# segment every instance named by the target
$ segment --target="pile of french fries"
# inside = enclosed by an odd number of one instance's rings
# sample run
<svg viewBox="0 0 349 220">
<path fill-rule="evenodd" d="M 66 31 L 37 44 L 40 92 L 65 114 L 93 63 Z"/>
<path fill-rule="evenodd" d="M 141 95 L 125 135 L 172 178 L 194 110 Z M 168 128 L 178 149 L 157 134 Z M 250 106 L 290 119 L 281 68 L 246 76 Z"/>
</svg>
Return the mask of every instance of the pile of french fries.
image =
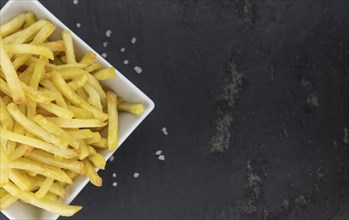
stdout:
<svg viewBox="0 0 349 220">
<path fill-rule="evenodd" d="M 63 216 L 72 216 L 83 207 L 67 205 L 59 202 L 65 195 L 65 185 L 73 183 L 74 179 L 81 175 L 86 175 L 93 185 L 100 187 L 103 181 L 94 169 L 105 169 L 106 162 L 100 151 L 104 149 L 115 150 L 118 145 L 118 110 L 138 115 L 142 114 L 144 109 L 142 104 L 136 104 L 128 103 L 123 99 L 110 90 L 104 90 L 99 81 L 115 77 L 115 69 L 111 67 L 100 70 L 101 65 L 95 62 L 96 55 L 92 52 L 88 52 L 78 61 L 74 51 L 74 44 L 70 32 L 62 31 L 62 40 L 49 40 L 56 27 L 47 20 L 36 20 L 35 15 L 29 12 L 20 14 L 12 20 L 0 27 L 0 96 L 0 211 L 5 209 L 18 200 Z M 100 132 L 103 128 L 107 128 L 107 137 L 102 137 Z"/>
</svg>

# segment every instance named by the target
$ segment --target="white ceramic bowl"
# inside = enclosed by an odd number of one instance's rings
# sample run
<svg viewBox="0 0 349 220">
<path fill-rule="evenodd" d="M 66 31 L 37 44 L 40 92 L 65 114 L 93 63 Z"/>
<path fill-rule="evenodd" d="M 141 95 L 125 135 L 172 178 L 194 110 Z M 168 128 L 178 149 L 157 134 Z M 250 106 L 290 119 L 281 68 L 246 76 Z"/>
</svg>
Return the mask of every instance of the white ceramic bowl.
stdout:
<svg viewBox="0 0 349 220">
<path fill-rule="evenodd" d="M 139 117 L 124 113 L 119 113 L 119 145 L 121 145 L 125 140 L 153 109 L 155 104 L 141 91 L 120 73 L 117 70 L 117 77 L 113 79 L 103 81 L 102 84 L 106 87 L 112 90 L 129 102 L 143 103 L 145 107 L 144 113 Z M 77 56 L 79 58 L 87 51 L 91 50 L 98 54 L 68 28 L 39 2 L 36 0 L 11 0 L 0 10 L 0 24 L 4 24 L 22 12 L 32 12 L 36 15 L 37 19 L 46 19 L 53 23 L 57 28 L 52 37 L 54 39 L 61 39 L 61 30 L 69 30 L 71 31 Z M 34 219 L 38 220 L 43 219 L 56 219 L 60 216 L 57 215 L 24 203 L 16 202 L 8 209 L 2 212 L 10 219 Z M 78 194 L 84 187 L 89 182 L 87 178 L 83 176 L 75 180 L 73 185 L 66 187 L 66 196 L 63 200 L 64 203 L 69 204 Z M 96 61 L 104 67 L 110 67 L 111 65 L 99 55 L 97 55 Z M 114 152 L 109 152 L 106 150 L 101 153 L 108 159 Z"/>
</svg>

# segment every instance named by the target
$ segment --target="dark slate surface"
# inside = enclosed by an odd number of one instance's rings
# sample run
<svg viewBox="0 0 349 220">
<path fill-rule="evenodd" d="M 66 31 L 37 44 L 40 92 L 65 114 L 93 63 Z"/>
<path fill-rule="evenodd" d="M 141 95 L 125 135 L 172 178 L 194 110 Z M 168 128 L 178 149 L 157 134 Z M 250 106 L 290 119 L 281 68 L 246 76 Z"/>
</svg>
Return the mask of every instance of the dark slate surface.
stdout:
<svg viewBox="0 0 349 220">
<path fill-rule="evenodd" d="M 71 219 L 337 219 L 349 219 L 349 152 L 343 129 L 349 127 L 349 1 L 309 1 L 218 0 L 214 1 L 185 0 L 79 1 L 79 5 L 73 5 L 72 1 L 49 0 L 42 3 L 83 39 L 100 53 L 106 52 L 111 63 L 155 101 L 156 109 L 129 138 L 115 156 L 115 161 L 109 162 L 106 170 L 100 173 L 104 180 L 103 188 L 96 188 L 89 184 L 72 203 L 84 205 L 84 209 Z M 162 149 L 166 157 L 164 162 L 158 161 L 154 154 L 157 149 Z M 132 70 L 135 65 L 143 67 L 143 73 L 138 75 Z M 113 33 L 110 39 L 105 38 L 106 29 L 111 29 Z M 163 125 L 167 127 L 169 136 L 163 135 L 161 129 Z M 135 46 L 130 43 L 131 37 L 138 37 Z M 138 179 L 133 178 L 134 171 L 141 173 Z M 122 65 L 125 59 L 131 60 L 129 66 Z M 101 45 L 105 41 L 110 42 L 106 49 Z M 126 53 L 120 53 L 121 46 L 126 48 Z M 117 181 L 118 187 L 112 187 L 113 181 Z M 74 25 L 78 22 L 82 24 L 79 29 Z M 112 172 L 117 173 L 117 178 L 112 178 Z"/>
</svg>

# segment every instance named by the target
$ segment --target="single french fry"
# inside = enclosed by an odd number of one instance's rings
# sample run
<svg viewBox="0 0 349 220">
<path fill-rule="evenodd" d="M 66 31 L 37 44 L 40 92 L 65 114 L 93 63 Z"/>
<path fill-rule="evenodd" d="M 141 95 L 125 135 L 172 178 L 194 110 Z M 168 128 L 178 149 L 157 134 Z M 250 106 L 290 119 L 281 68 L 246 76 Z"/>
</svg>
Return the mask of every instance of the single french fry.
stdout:
<svg viewBox="0 0 349 220">
<path fill-rule="evenodd" d="M 76 63 L 76 61 L 75 56 L 73 43 L 71 33 L 67 31 L 63 31 L 62 34 L 63 42 L 64 40 L 66 50 L 67 64 Z"/>
<path fill-rule="evenodd" d="M 86 174 L 92 184 L 98 187 L 101 187 L 102 185 L 102 179 L 97 173 L 91 164 L 88 159 L 84 159 L 83 161 L 85 166 L 86 172 Z"/>
<path fill-rule="evenodd" d="M 39 107 L 61 118 L 66 120 L 70 120 L 74 117 L 74 113 L 68 109 L 63 108 L 58 105 L 51 103 L 38 103 L 38 107 Z"/>
<path fill-rule="evenodd" d="M 29 177 L 28 177 L 24 171 L 16 169 L 10 169 L 9 172 L 9 179 L 14 183 L 23 191 L 29 191 L 31 187 L 31 181 Z"/>
<path fill-rule="evenodd" d="M 8 130 L 12 131 L 14 127 L 14 122 L 11 116 L 6 107 L 5 102 L 4 102 L 2 97 L 0 97 L 0 120 L 3 126 Z"/>
<path fill-rule="evenodd" d="M 106 68 L 95 73 L 93 73 L 93 75 L 96 79 L 101 80 L 106 80 L 112 78 L 114 78 L 116 75 L 116 71 L 114 67 L 108 67 L 110 68 Z"/>
<path fill-rule="evenodd" d="M 52 51 L 48 48 L 40 45 L 26 44 L 5 44 L 4 47 L 7 53 L 20 54 L 31 54 L 43 56 L 53 60 L 54 58 Z"/>
<path fill-rule="evenodd" d="M 17 134 L 9 131 L 3 130 L 5 129 L 0 128 L 1 136 L 9 140 L 28 145 L 36 148 L 41 149 L 46 151 L 57 155 L 67 159 L 75 158 L 78 154 L 73 150 L 69 149 L 65 149 L 59 148 L 53 145 L 46 142 L 41 141 L 35 138 L 29 137 L 22 135 Z"/>
<path fill-rule="evenodd" d="M 42 45 L 49 48 L 52 52 L 64 52 L 66 50 L 65 45 L 63 40 L 60 40 L 56 41 L 52 41 L 43 43 Z"/>
<path fill-rule="evenodd" d="M 107 105 L 109 118 L 108 131 L 108 148 L 110 152 L 113 152 L 118 146 L 118 120 L 117 101 L 117 97 L 114 92 L 108 91 L 107 92 Z"/>
<path fill-rule="evenodd" d="M 95 153 L 88 156 L 88 158 L 93 165 L 98 168 L 104 170 L 105 168 L 106 162 L 105 158 L 101 154 Z"/>
<path fill-rule="evenodd" d="M 2 37 L 6 37 L 6 36 L 11 34 L 19 30 L 23 25 L 25 21 L 25 13 L 21 13 L 13 19 L 5 24 L 1 25 L 0 30 L 0 36 Z"/>
<path fill-rule="evenodd" d="M 93 63 L 84 69 L 88 72 L 92 72 L 100 68 L 101 66 L 101 64 L 97 63 Z"/>
<path fill-rule="evenodd" d="M 39 199 L 31 192 L 24 192 L 22 191 L 12 183 L 9 183 L 3 188 L 13 196 L 27 203 L 31 204 L 35 206 L 60 215 L 69 217 L 73 215 L 77 212 L 82 208 L 81 206 L 77 206 L 65 205 L 65 204 L 53 201 L 43 198 L 44 199 Z"/>
<path fill-rule="evenodd" d="M 7 155 L 6 155 L 4 147 L 1 143 L 0 145 L 0 186 L 2 186 L 6 185 L 9 181 L 9 168 Z"/>
<path fill-rule="evenodd" d="M 64 120 L 60 118 L 54 117 L 46 117 L 46 119 L 54 123 L 60 127 L 63 128 L 86 128 L 99 127 L 103 127 L 107 125 L 107 123 L 105 122 L 103 122 L 97 119 L 71 119 L 70 121 Z"/>
<path fill-rule="evenodd" d="M 140 115 L 144 112 L 144 108 L 143 104 L 138 104 L 128 103 L 124 102 L 124 103 L 119 104 L 117 108 L 119 111 L 123 111 L 131 113 L 136 115 Z"/>
<path fill-rule="evenodd" d="M 108 148 L 108 142 L 106 138 L 101 138 L 101 141 L 94 143 L 90 144 L 93 145 L 95 147 L 104 149 Z"/>
<path fill-rule="evenodd" d="M 24 102 L 25 98 L 25 95 L 19 79 L 15 69 L 14 68 L 12 63 L 5 50 L 2 38 L 0 36 L 0 55 L 1 67 L 5 75 L 8 85 L 10 92 L 10 94 L 5 93 L 12 96 L 14 102 L 16 103 L 20 103 Z"/>
<path fill-rule="evenodd" d="M 80 63 L 88 64 L 92 64 L 95 60 L 96 58 L 96 54 L 94 52 L 90 51 L 88 51 L 80 61 Z"/>
<path fill-rule="evenodd" d="M 17 169 L 33 171 L 39 174 L 47 177 L 52 178 L 61 182 L 65 182 L 69 184 L 72 184 L 72 180 L 67 176 L 65 172 L 58 168 L 51 166 L 38 162 L 31 160 L 23 158 L 19 158 L 9 163 L 9 167 L 13 169 Z"/>
<path fill-rule="evenodd" d="M 35 196 L 39 199 L 41 199 L 45 197 L 54 181 L 54 179 L 50 178 L 46 178 L 46 179 L 42 185 L 41 185 L 39 190 L 35 193 Z"/>
<path fill-rule="evenodd" d="M 80 144 L 78 150 L 77 149 L 78 153 L 79 160 L 82 160 L 89 156 L 90 152 L 88 147 L 85 141 L 83 140 L 79 140 Z M 86 171 L 86 168 L 85 169 Z"/>
<path fill-rule="evenodd" d="M 65 148 L 67 147 L 64 141 L 61 139 L 47 132 L 42 128 L 38 125 L 27 118 L 18 108 L 14 103 L 10 103 L 7 107 L 7 108 L 9 112 L 16 121 L 18 123 L 24 128 L 31 133 L 39 137 L 48 142 L 63 147 L 61 148 Z"/>
<path fill-rule="evenodd" d="M 94 132 L 93 132 L 89 129 L 78 129 L 80 130 L 72 131 L 68 131 L 68 133 L 76 139 L 84 139 L 93 138 L 95 136 Z"/>
<path fill-rule="evenodd" d="M 101 136 L 99 132 L 93 132 L 93 136 L 89 138 L 88 138 L 85 140 L 87 144 L 91 144 L 96 143 L 101 141 Z"/>
<path fill-rule="evenodd" d="M 82 175 L 85 173 L 85 169 L 83 163 L 80 161 L 71 159 L 67 159 L 61 158 L 60 160 L 56 160 L 54 156 L 54 155 L 51 154 L 41 150 L 35 149 L 31 152 L 31 153 L 27 155 L 27 158 L 36 161 L 49 165 L 64 169 L 70 170 Z"/>
<path fill-rule="evenodd" d="M 74 117 L 77 119 L 90 119 L 94 117 L 93 114 L 89 111 L 85 109 L 71 105 L 70 107 L 69 105 L 69 109 L 74 113 Z"/>
</svg>

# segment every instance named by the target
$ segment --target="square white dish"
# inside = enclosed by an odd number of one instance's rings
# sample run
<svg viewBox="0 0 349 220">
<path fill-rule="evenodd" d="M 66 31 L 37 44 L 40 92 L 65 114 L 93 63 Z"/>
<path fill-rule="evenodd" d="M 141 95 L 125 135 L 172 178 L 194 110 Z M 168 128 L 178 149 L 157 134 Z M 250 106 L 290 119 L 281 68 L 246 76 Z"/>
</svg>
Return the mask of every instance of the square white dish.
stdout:
<svg viewBox="0 0 349 220">
<path fill-rule="evenodd" d="M 76 35 L 58 19 L 37 0 L 10 0 L 0 11 L 0 23 L 1 25 L 9 21 L 22 12 L 33 12 L 38 19 L 45 19 L 51 22 L 56 26 L 56 30 L 51 39 L 60 38 L 61 40 L 61 30 L 69 30 L 72 34 L 75 49 L 77 54 L 77 58 L 81 57 L 84 53 L 90 50 L 96 53 L 97 55 L 96 61 L 104 67 L 110 67 L 111 65 L 102 57 Z M 143 114 L 140 117 L 129 114 L 123 113 L 119 113 L 119 147 L 126 139 L 154 108 L 154 102 L 149 98 L 119 72 L 116 70 L 117 77 L 113 79 L 102 81 L 103 86 L 112 90 L 129 102 L 140 103 L 144 104 L 145 109 Z M 59 215 L 48 212 L 30 205 L 19 202 L 15 202 L 10 208 L 1 212 L 11 220 L 18 219 L 34 219 L 38 220 L 43 219 L 48 219 L 52 220 L 57 219 Z M 89 181 L 87 177 L 83 176 L 76 179 L 73 185 L 66 187 L 66 196 L 62 201 L 67 204 L 70 204 L 72 200 L 76 197 Z M 110 152 L 106 150 L 101 152 L 107 160 L 114 152 Z"/>
</svg>

